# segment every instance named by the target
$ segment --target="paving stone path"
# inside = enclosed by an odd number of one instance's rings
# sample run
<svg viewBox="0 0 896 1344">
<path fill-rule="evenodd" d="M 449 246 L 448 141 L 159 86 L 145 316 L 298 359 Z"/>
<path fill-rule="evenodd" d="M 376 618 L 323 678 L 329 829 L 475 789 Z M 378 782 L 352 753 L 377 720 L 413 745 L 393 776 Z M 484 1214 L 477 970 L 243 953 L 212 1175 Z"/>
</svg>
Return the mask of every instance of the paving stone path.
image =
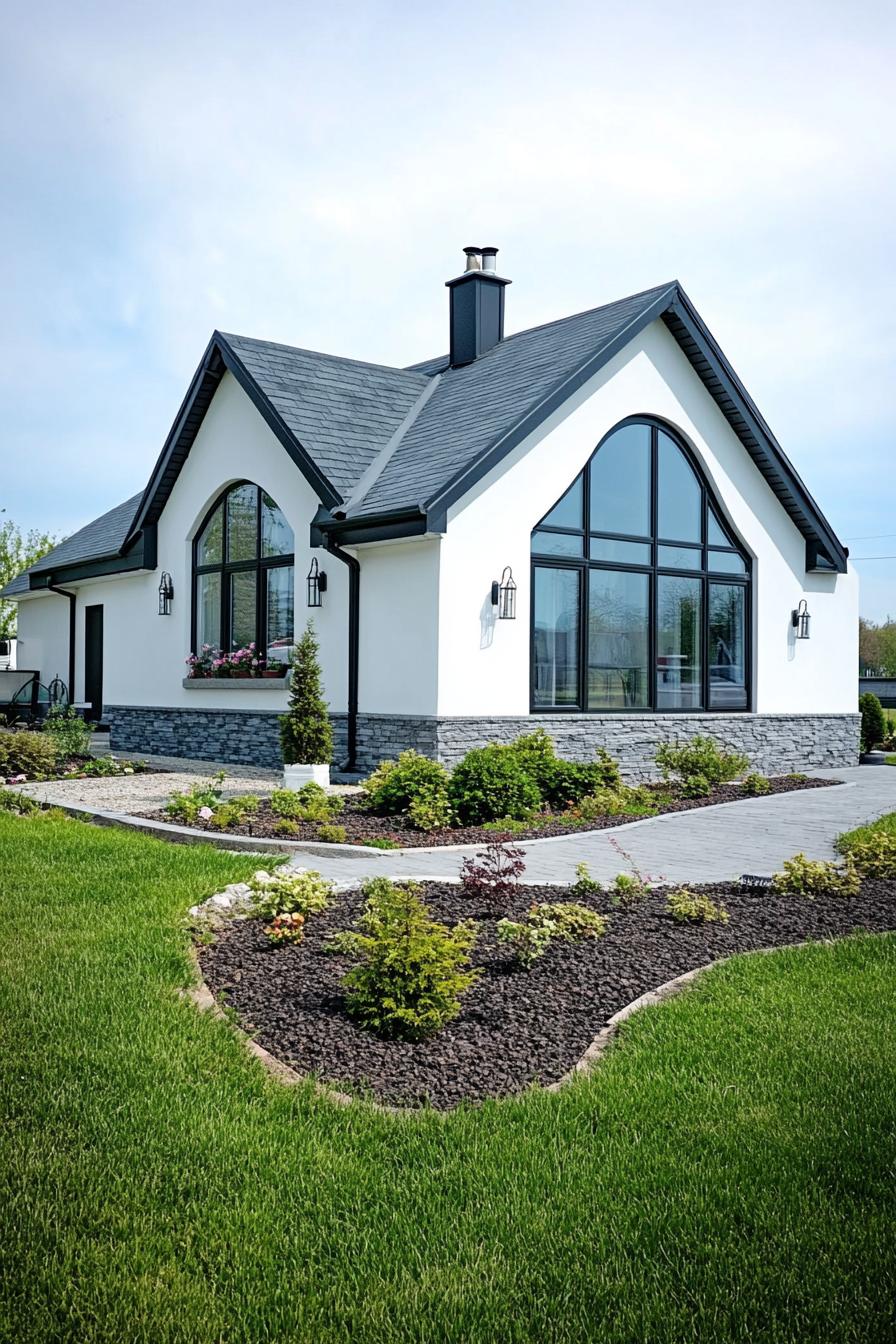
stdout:
<svg viewBox="0 0 896 1344">
<path fill-rule="evenodd" d="M 839 832 L 867 822 L 888 811 L 896 811 L 896 768 L 867 766 L 837 771 L 816 771 L 819 776 L 844 780 L 843 786 L 754 799 L 649 819 L 611 830 L 525 843 L 527 880 L 572 882 L 576 864 L 585 861 L 596 879 L 607 881 L 627 866 L 611 842 L 615 838 L 643 872 L 675 882 L 708 882 L 735 878 L 744 873 L 772 874 L 786 858 L 801 850 L 813 858 L 834 858 L 833 842 Z M 437 877 L 457 876 L 463 858 L 477 847 L 387 853 L 362 849 L 325 856 L 297 854 L 291 862 L 298 866 L 315 868 L 333 879 L 362 878 L 371 875 Z"/>
</svg>

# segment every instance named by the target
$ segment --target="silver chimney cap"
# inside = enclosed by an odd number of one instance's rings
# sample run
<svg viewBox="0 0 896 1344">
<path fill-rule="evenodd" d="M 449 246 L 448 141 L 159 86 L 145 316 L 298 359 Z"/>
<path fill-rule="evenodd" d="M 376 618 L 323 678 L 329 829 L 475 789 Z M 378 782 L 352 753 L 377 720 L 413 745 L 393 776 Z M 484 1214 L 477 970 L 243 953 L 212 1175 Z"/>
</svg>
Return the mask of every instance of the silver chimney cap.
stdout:
<svg viewBox="0 0 896 1344">
<path fill-rule="evenodd" d="M 467 259 L 465 268 L 465 272 L 478 271 L 482 269 L 481 262 L 481 248 L 474 246 L 468 246 L 463 249 Z"/>
</svg>

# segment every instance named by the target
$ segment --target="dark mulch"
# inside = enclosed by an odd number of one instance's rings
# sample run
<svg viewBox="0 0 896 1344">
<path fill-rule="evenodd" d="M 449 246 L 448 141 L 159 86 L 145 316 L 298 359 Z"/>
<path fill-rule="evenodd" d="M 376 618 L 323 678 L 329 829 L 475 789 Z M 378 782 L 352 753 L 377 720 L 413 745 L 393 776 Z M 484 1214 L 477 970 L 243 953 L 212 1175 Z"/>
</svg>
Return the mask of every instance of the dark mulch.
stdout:
<svg viewBox="0 0 896 1344">
<path fill-rule="evenodd" d="M 624 1005 L 670 979 L 728 954 L 844 935 L 861 930 L 880 932 L 896 929 L 896 883 L 868 881 L 858 897 L 806 899 L 724 885 L 701 887 L 723 903 L 731 915 L 729 925 L 679 925 L 664 913 L 663 893 L 655 892 L 639 905 L 614 910 L 605 895 L 583 902 L 610 914 L 608 933 L 596 942 L 555 943 L 530 971 L 516 969 L 495 939 L 496 912 L 467 898 L 457 886 L 426 883 L 426 901 L 434 916 L 447 922 L 470 916 L 482 921 L 473 960 L 483 973 L 464 998 L 462 1014 L 436 1037 L 422 1044 L 386 1041 L 361 1029 L 347 1016 L 340 981 L 351 962 L 321 950 L 334 931 L 352 926 L 363 903 L 357 890 L 337 897 L 331 910 L 309 919 L 306 940 L 298 946 L 276 947 L 268 941 L 258 920 L 240 920 L 227 926 L 213 945 L 199 949 L 202 972 L 213 993 L 224 996 L 263 1047 L 298 1070 L 399 1105 L 449 1108 L 463 1101 L 516 1093 L 532 1082 L 554 1082 L 571 1069 L 609 1018 Z M 534 900 L 563 900 L 557 888 L 521 887 L 505 913 L 522 914 Z"/>
<path fill-rule="evenodd" d="M 413 829 L 406 815 L 376 816 L 364 810 L 352 795 L 348 797 L 344 810 L 332 820 L 346 828 L 346 843 L 361 844 L 379 838 L 392 839 L 395 847 L 407 848 L 482 844 L 494 839 L 495 832 L 476 826 L 458 827 L 428 832 Z M 644 815 L 608 814 L 585 822 L 565 814 L 545 814 L 537 822 L 514 834 L 516 840 L 525 840 L 558 836 L 615 827 L 643 819 Z M 257 812 L 240 825 L 227 827 L 225 833 L 268 838 L 283 838 L 300 841 L 320 841 L 318 822 L 299 822 L 296 834 L 278 837 L 275 827 L 280 818 L 272 812 L 268 800 L 262 800 Z M 647 786 L 663 796 L 653 815 L 660 815 L 742 800 L 751 796 L 738 784 L 718 786 L 709 796 L 695 798 L 668 795 L 674 791 L 671 785 Z M 771 779 L 768 796 L 807 789 L 828 787 L 843 781 L 813 778 L 799 779 L 783 776 Z M 199 820 L 191 824 L 196 830 L 216 830 L 205 821 Z M 134 814 L 158 821 L 158 811 Z"/>
</svg>

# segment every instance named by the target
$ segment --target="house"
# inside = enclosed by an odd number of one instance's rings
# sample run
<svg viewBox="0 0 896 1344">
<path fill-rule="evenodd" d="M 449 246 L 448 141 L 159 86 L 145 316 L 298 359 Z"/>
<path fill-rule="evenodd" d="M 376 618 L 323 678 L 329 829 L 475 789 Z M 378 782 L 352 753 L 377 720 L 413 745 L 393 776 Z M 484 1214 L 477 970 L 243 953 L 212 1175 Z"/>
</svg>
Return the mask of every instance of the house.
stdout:
<svg viewBox="0 0 896 1344">
<path fill-rule="evenodd" d="M 65 679 L 110 725 L 113 748 L 263 764 L 279 761 L 277 716 L 287 704 L 285 678 L 189 678 L 184 661 L 204 644 L 231 650 L 254 642 L 264 658 L 282 657 L 310 613 L 320 641 L 324 685 L 336 725 L 337 767 L 363 769 L 410 746 L 451 764 L 470 746 L 545 727 L 566 756 L 582 759 L 604 744 L 635 774 L 650 768 L 657 742 L 705 731 L 743 749 L 767 772 L 856 761 L 857 582 L 845 550 L 677 281 L 505 338 L 506 280 L 496 272 L 496 248 L 466 248 L 466 270 L 449 282 L 449 354 L 398 369 L 215 331 L 145 488 L 68 539 L 2 592 L 19 603 L 19 663 Z"/>
</svg>

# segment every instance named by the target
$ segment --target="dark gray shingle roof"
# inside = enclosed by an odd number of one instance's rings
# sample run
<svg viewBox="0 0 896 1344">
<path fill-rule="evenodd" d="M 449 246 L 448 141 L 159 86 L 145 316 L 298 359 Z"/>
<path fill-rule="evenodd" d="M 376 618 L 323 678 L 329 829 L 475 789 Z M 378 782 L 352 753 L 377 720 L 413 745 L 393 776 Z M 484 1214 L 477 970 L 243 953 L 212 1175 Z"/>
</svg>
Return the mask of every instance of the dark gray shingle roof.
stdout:
<svg viewBox="0 0 896 1344">
<path fill-rule="evenodd" d="M 429 381 L 425 373 L 366 363 L 239 336 L 221 333 L 249 374 L 320 469 L 346 499 L 357 480 L 390 439 Z"/>
<path fill-rule="evenodd" d="M 667 284 L 601 307 L 510 336 L 468 366 L 451 369 L 445 356 L 416 366 L 441 375 L 440 384 L 366 496 L 350 511 L 350 517 L 361 517 L 427 502 L 462 470 L 478 461 L 490 446 L 596 352 L 615 339 L 672 286 Z"/>
<path fill-rule="evenodd" d="M 0 598 L 16 596 L 29 590 L 28 574 L 45 572 L 68 564 L 116 555 L 124 542 L 142 495 L 137 494 L 117 506 L 68 537 L 28 570 L 17 576 L 0 592 Z"/>
</svg>

